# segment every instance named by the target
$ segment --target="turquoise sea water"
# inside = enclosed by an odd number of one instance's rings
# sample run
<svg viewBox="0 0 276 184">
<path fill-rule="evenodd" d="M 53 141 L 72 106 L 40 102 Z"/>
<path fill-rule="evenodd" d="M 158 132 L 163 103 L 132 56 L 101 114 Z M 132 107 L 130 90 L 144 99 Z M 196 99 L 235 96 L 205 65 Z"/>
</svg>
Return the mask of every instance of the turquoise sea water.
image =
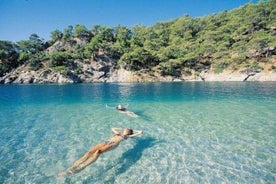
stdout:
<svg viewBox="0 0 276 184">
<path fill-rule="evenodd" d="M 119 183 L 154 183 L 271 183 L 276 183 L 276 82 L 238 82 L 216 83 L 190 82 L 192 83 L 156 83 L 134 84 L 87 84 L 65 85 L 0 85 L 0 183 Z M 107 139 L 112 136 L 111 127 L 127 127 L 144 131 L 142 136 L 124 141 L 115 149 L 100 156 L 97 161 L 79 173 L 62 177 L 57 177 L 58 173 L 66 169 L 92 146 Z M 140 116 L 134 119 L 109 107 L 117 105 L 118 103 L 127 104 L 129 109 Z"/>
</svg>

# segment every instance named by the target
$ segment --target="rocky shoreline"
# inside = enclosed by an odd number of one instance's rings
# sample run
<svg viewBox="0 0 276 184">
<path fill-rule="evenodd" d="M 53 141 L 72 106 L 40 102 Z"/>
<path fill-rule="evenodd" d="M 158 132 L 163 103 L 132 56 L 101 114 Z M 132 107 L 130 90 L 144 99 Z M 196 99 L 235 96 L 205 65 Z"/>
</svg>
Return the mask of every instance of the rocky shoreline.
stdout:
<svg viewBox="0 0 276 184">
<path fill-rule="evenodd" d="M 26 70 L 26 67 L 22 66 L 0 78 L 0 84 L 40 84 L 55 83 L 59 84 L 74 83 L 109 83 L 116 82 L 120 83 L 151 82 L 155 82 L 190 81 L 206 81 L 204 82 L 213 81 L 276 81 L 276 73 L 272 71 L 267 72 L 261 71 L 250 71 L 245 70 L 241 71 L 227 71 L 217 74 L 209 70 L 203 71 L 196 75 L 183 76 L 178 77 L 170 76 L 161 76 L 157 74 L 151 75 L 147 73 L 140 73 L 128 71 L 124 69 L 114 69 L 114 67 L 110 65 L 111 66 L 102 65 L 98 63 L 97 67 L 95 63 L 91 65 L 87 65 L 83 66 L 84 70 L 81 74 L 78 74 L 73 71 L 61 72 L 57 72 L 52 69 L 48 68 L 35 71 Z"/>
</svg>

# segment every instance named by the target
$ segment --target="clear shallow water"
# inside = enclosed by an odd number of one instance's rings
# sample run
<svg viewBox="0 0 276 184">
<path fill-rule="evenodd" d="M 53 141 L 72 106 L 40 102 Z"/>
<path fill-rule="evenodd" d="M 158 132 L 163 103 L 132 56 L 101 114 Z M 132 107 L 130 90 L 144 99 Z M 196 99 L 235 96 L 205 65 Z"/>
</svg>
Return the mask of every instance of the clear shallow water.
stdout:
<svg viewBox="0 0 276 184">
<path fill-rule="evenodd" d="M 138 84 L 88 84 L 66 85 L 0 85 L 0 183 L 276 183 L 276 177 L 276 83 L 247 83 L 243 82 L 213 83 L 160 83 Z M 97 161 L 79 173 L 63 177 L 57 177 L 58 173 L 66 169 L 92 146 L 112 136 L 111 127 L 128 127 L 145 131 L 141 137 L 124 141 L 115 149 L 100 156 Z M 129 104 L 129 109 L 138 114 L 139 118 L 131 118 L 105 106 L 114 106 L 119 103 Z"/>
</svg>

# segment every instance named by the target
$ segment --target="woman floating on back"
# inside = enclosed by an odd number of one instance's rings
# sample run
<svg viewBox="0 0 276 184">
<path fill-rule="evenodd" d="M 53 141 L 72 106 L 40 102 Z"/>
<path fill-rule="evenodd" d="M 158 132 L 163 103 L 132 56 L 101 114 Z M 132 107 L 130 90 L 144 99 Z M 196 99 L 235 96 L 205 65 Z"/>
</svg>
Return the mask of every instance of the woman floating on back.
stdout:
<svg viewBox="0 0 276 184">
<path fill-rule="evenodd" d="M 132 117 L 138 117 L 138 115 L 133 112 L 127 110 L 127 108 L 122 106 L 120 103 L 116 108 L 116 109 L 122 113 L 124 113 Z"/>
<path fill-rule="evenodd" d="M 82 170 L 92 163 L 96 161 L 100 155 L 101 154 L 110 150 L 118 146 L 120 142 L 128 138 L 132 138 L 134 137 L 142 134 L 142 131 L 133 131 L 132 129 L 128 129 L 116 128 L 112 128 L 112 130 L 115 134 L 108 140 L 102 143 L 100 143 L 93 147 L 88 151 L 78 160 L 69 168 L 65 171 L 58 174 L 58 176 L 63 176 L 67 174 L 71 174 L 76 173 Z M 123 130 L 122 134 L 119 130 Z"/>
</svg>

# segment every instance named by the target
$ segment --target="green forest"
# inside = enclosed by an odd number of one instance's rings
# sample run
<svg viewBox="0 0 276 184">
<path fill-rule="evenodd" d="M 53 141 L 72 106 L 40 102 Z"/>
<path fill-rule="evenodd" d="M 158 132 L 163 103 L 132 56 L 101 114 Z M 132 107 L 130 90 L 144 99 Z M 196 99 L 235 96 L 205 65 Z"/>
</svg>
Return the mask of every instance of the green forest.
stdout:
<svg viewBox="0 0 276 184">
<path fill-rule="evenodd" d="M 223 72 L 225 70 L 236 70 L 242 68 L 248 68 L 254 70 L 263 70 L 262 64 L 271 63 L 270 70 L 275 72 L 276 48 L 276 0 L 269 0 L 256 3 L 249 3 L 239 8 L 229 11 L 224 11 L 217 14 L 213 14 L 203 17 L 193 18 L 188 15 L 183 16 L 167 22 L 159 22 L 152 26 L 137 25 L 131 28 L 120 25 L 113 27 L 95 25 L 90 29 L 82 25 L 69 26 L 61 30 L 52 30 L 50 40 L 45 40 L 36 34 L 31 34 L 28 40 L 22 40 L 15 43 L 8 41 L 0 40 L 0 77 L 20 66 L 25 65 L 29 67 L 29 70 L 38 70 L 43 67 L 48 67 L 58 72 L 62 72 L 72 70 L 77 73 L 82 73 L 81 69 L 75 61 L 87 63 L 97 60 L 98 56 L 103 54 L 115 61 L 116 67 L 135 72 L 143 72 L 149 74 L 158 73 L 163 76 L 169 75 L 173 76 L 186 75 L 199 72 L 203 70 L 211 70 L 217 73 Z"/>
</svg>

